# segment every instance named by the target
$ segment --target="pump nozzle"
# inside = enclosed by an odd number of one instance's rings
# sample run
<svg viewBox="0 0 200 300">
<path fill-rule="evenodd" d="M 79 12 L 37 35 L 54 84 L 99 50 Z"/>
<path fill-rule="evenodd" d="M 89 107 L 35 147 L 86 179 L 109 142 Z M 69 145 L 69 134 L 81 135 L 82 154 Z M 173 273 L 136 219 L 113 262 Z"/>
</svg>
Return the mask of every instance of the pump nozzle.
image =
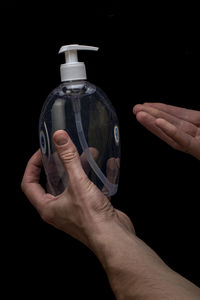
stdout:
<svg viewBox="0 0 200 300">
<path fill-rule="evenodd" d="M 61 73 L 61 81 L 83 80 L 87 79 L 85 66 L 84 62 L 80 62 L 78 61 L 78 57 L 77 50 L 88 50 L 97 51 L 98 47 L 87 46 L 85 45 L 72 44 L 70 45 L 66 45 L 61 47 L 59 51 L 59 55 L 61 53 L 65 53 L 65 64 L 62 64 L 60 69 Z"/>
</svg>

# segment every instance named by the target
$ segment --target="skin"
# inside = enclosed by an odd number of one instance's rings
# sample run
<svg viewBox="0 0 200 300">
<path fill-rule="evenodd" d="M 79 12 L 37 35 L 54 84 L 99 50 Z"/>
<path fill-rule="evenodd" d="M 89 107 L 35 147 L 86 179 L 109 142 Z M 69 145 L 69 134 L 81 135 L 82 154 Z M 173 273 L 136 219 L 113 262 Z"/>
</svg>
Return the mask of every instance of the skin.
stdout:
<svg viewBox="0 0 200 300">
<path fill-rule="evenodd" d="M 65 170 L 68 180 L 68 186 L 61 195 L 54 196 L 46 192 L 39 182 L 42 165 L 41 152 L 39 150 L 32 156 L 27 165 L 21 185 L 23 191 L 29 200 L 37 210 L 43 220 L 48 223 L 77 239 L 83 243 L 93 251 L 102 264 L 108 277 L 110 284 L 117 299 L 150 299 L 154 300 L 159 299 L 200 299 L 200 289 L 184 278 L 172 270 L 159 258 L 155 252 L 136 236 L 134 227 L 128 216 L 122 212 L 114 208 L 108 198 L 90 181 L 82 167 L 81 160 L 75 146 L 67 133 L 62 130 L 54 132 L 53 140 L 59 157 Z M 107 167 L 111 169 L 112 176 L 115 176 L 115 170 L 118 163 L 111 158 Z M 142 111 L 138 110 L 135 114 L 141 122 L 142 118 Z M 150 122 L 152 133 L 155 124 Z M 157 119 L 149 114 L 151 120 Z M 167 138 L 166 129 L 165 134 L 160 136 Z M 196 147 L 193 153 L 197 154 Z M 149 123 L 145 121 L 146 128 Z M 160 135 L 163 130 L 156 133 Z"/>
<path fill-rule="evenodd" d="M 58 196 L 54 196 L 46 192 L 43 187 L 39 184 L 40 174 L 42 166 L 41 152 L 38 150 L 29 161 L 26 168 L 22 182 L 22 189 L 29 200 L 37 210 L 44 221 L 67 233 L 81 241 L 90 248 L 90 244 L 88 240 L 89 232 L 93 227 L 94 236 L 98 232 L 105 221 L 110 221 L 114 220 L 125 227 L 132 232 L 134 232 L 133 225 L 127 216 L 119 210 L 114 209 L 109 200 L 88 178 L 83 168 L 76 148 L 70 138 L 65 131 L 59 130 L 54 134 L 54 142 L 58 138 L 59 143 L 62 139 L 67 138 L 68 142 L 66 145 L 61 145 L 55 144 L 58 154 L 62 162 L 68 178 L 68 186 L 63 193 Z M 112 165 L 112 160 L 110 161 Z"/>
<path fill-rule="evenodd" d="M 146 128 L 150 131 L 168 144 L 175 149 L 189 154 L 200 160 L 200 112 L 198 111 L 182 108 L 161 103 L 145 103 L 134 106 L 133 112 L 136 116 L 137 120 Z"/>
</svg>

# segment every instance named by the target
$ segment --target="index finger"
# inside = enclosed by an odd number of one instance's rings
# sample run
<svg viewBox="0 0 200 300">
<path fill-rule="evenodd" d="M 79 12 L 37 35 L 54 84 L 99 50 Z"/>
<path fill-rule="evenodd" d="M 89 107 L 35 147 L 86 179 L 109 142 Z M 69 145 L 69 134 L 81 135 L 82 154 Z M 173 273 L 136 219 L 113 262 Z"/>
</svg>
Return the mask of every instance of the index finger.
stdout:
<svg viewBox="0 0 200 300">
<path fill-rule="evenodd" d="M 169 105 L 162 103 L 149 103 L 147 102 L 143 104 L 146 106 L 150 106 L 156 108 L 172 115 L 181 119 L 192 123 L 195 125 L 200 126 L 200 112 L 195 110 L 185 108 L 181 107 L 173 106 L 174 105 Z"/>
<path fill-rule="evenodd" d="M 38 210 L 40 210 L 42 206 L 47 200 L 50 197 L 45 197 L 48 195 L 53 197 L 53 195 L 47 194 L 43 187 L 39 184 L 40 175 L 42 166 L 42 162 L 41 151 L 39 150 L 35 152 L 28 162 L 25 171 L 22 181 L 21 186 L 22 190 L 34 207 Z"/>
</svg>

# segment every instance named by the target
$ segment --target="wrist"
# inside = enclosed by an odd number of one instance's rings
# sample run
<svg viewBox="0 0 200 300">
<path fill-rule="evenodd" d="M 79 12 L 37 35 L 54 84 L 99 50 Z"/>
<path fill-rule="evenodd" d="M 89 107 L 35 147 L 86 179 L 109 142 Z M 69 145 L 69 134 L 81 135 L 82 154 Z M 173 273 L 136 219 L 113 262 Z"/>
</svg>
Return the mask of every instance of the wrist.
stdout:
<svg viewBox="0 0 200 300">
<path fill-rule="evenodd" d="M 154 299 L 171 299 L 176 295 L 182 299 L 198 299 L 199 295 L 199 289 L 168 267 L 155 252 L 134 234 L 127 231 L 116 222 L 105 226 L 105 224 L 101 227 L 101 231 L 91 239 L 91 248 L 98 258 L 106 272 L 112 289 L 117 299 Z"/>
<path fill-rule="evenodd" d="M 146 292 L 148 295 L 152 293 L 152 286 L 157 285 L 163 275 L 168 269 L 168 268 L 152 249 L 151 249 L 133 233 L 127 231 L 115 221 L 114 223 L 104 226 L 103 230 L 92 238 L 92 246 L 91 248 L 98 258 L 106 272 L 113 291 L 117 297 L 117 299 L 124 299 L 123 297 L 133 296 L 138 294 L 143 295 L 145 300 Z M 158 299 L 156 293 L 154 293 L 154 299 Z"/>
<path fill-rule="evenodd" d="M 136 238 L 135 232 L 130 232 L 119 220 L 115 215 L 111 218 L 100 222 L 96 222 L 95 226 L 91 227 L 87 235 L 90 248 L 94 253 L 100 261 L 104 267 L 110 262 L 110 258 L 115 258 L 117 254 L 117 250 L 122 248 Z"/>
<path fill-rule="evenodd" d="M 101 231 L 92 238 L 92 243 L 91 241 L 92 249 L 93 251 L 100 261 L 103 266 L 105 270 L 110 269 L 112 263 L 115 264 L 115 261 L 119 261 L 122 254 L 124 257 L 125 253 L 124 250 L 128 247 L 133 247 L 135 242 L 135 239 L 137 239 L 136 235 L 132 233 L 130 233 L 126 231 L 119 225 L 113 222 L 112 224 L 105 224 L 108 226 L 102 226 Z"/>
</svg>

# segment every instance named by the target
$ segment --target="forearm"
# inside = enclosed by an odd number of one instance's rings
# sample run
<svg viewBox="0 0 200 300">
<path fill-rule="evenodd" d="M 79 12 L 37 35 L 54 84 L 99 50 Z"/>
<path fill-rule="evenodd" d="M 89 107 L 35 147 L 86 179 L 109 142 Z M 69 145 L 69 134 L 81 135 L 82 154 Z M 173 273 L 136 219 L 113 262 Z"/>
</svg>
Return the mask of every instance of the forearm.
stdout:
<svg viewBox="0 0 200 300">
<path fill-rule="evenodd" d="M 119 226 L 114 226 L 113 224 L 112 228 L 105 229 L 104 233 L 95 238 L 94 251 L 102 264 L 107 274 L 109 281 L 117 299 L 134 299 L 141 300 L 172 299 L 179 299 L 183 300 L 190 299 L 200 299 L 200 289 L 184 278 L 172 270 L 159 258 L 155 252 L 133 234 L 126 232 Z"/>
</svg>

